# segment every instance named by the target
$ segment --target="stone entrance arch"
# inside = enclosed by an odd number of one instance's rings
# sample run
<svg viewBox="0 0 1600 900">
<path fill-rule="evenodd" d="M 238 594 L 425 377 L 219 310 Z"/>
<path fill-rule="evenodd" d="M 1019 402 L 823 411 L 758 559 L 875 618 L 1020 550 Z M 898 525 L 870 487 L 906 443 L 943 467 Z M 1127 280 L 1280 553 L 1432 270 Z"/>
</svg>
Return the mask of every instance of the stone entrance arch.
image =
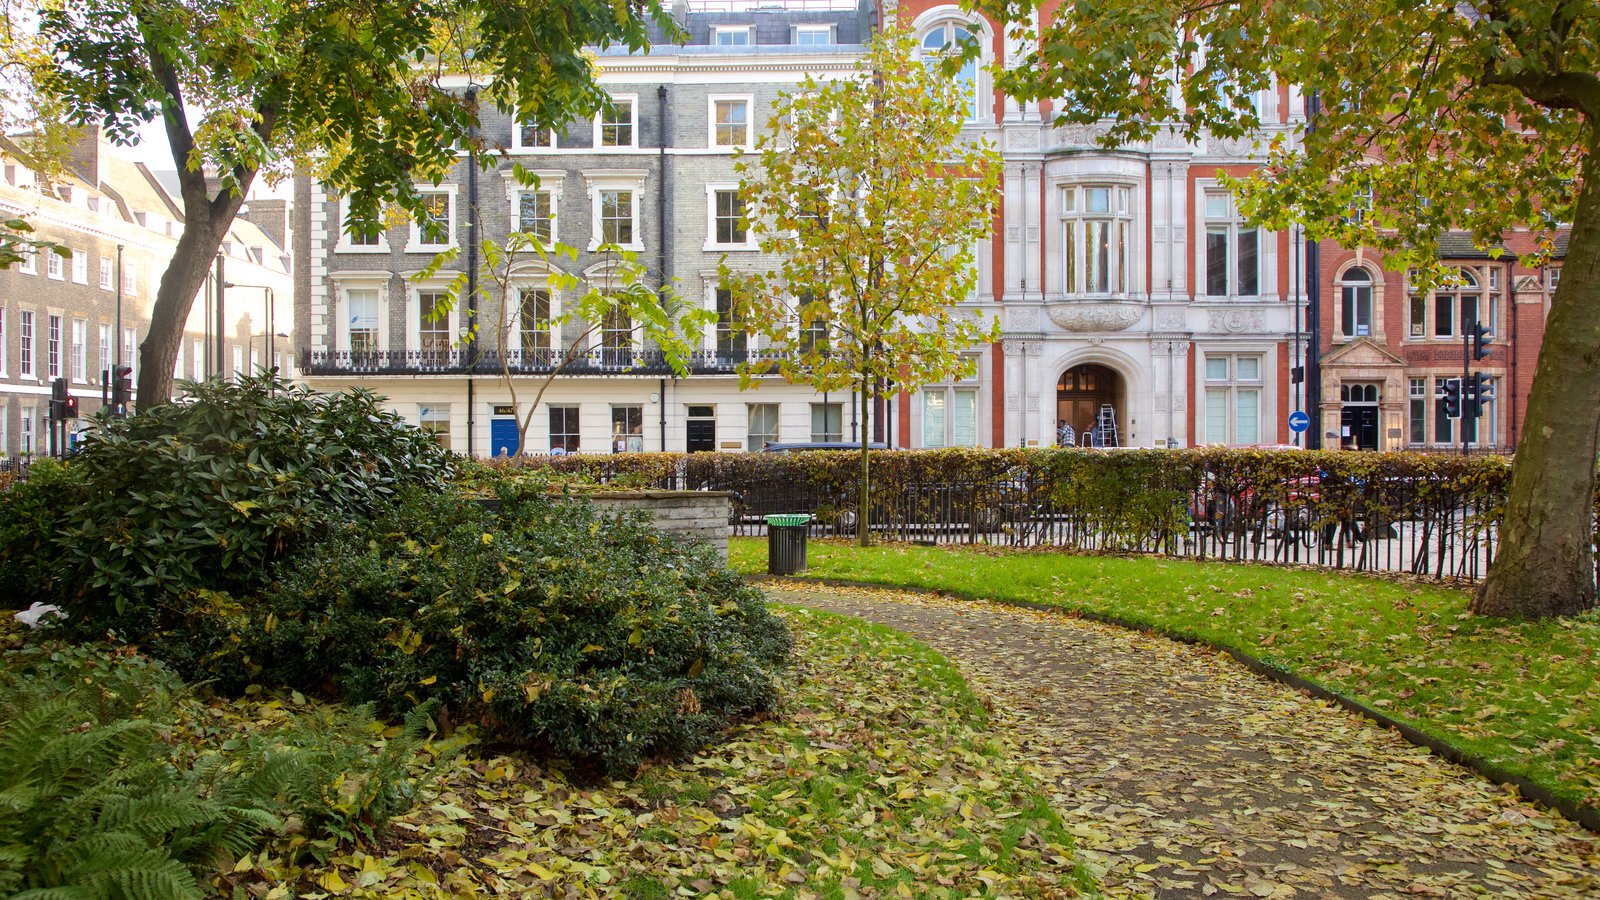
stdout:
<svg viewBox="0 0 1600 900">
<path fill-rule="evenodd" d="M 1114 411 L 1117 433 L 1116 445 L 1126 445 L 1128 440 L 1127 387 L 1124 378 L 1113 368 L 1099 363 L 1084 363 L 1067 368 L 1058 379 L 1056 390 L 1056 426 L 1059 437 L 1062 423 L 1070 426 L 1077 445 L 1099 445 L 1094 437 L 1085 442 L 1085 434 L 1097 434 L 1101 409 L 1109 405 Z M 1111 445 L 1111 435 L 1107 433 L 1101 436 L 1107 445 Z"/>
</svg>

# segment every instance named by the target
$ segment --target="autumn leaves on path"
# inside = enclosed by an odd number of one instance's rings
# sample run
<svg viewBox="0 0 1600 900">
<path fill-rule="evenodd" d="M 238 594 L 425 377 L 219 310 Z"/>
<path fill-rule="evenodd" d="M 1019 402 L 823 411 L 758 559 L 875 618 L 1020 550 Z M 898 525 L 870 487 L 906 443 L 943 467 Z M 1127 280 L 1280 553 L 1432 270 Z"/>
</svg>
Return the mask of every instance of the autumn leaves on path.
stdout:
<svg viewBox="0 0 1600 900">
<path fill-rule="evenodd" d="M 1222 655 L 1197 647 L 1053 614 L 897 592 L 786 583 L 768 585 L 771 599 L 865 618 L 909 633 L 954 660 L 979 689 L 993 696 L 1025 752 L 1057 782 L 1055 801 L 1111 896 L 1222 897 L 1600 896 L 1600 840 L 1594 835 L 1354 715 L 1253 674 Z"/>
</svg>

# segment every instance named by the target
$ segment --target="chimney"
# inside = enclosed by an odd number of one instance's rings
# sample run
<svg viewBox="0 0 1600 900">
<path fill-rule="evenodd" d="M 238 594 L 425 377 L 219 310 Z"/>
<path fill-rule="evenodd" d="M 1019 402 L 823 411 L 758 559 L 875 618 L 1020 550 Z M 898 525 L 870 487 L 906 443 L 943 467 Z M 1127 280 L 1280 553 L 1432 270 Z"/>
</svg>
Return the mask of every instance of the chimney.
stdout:
<svg viewBox="0 0 1600 900">
<path fill-rule="evenodd" d="M 68 163 L 71 172 L 96 189 L 104 182 L 104 165 L 108 150 L 98 127 L 85 127 L 76 134 L 69 150 Z"/>
</svg>

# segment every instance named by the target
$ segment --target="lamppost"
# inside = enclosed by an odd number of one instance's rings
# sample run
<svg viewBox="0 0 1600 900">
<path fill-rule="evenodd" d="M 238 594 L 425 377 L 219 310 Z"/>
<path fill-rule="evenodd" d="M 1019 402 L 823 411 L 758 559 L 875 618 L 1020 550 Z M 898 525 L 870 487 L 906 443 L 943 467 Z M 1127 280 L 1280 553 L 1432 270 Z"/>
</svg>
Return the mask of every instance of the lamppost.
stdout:
<svg viewBox="0 0 1600 900">
<path fill-rule="evenodd" d="M 269 368 L 275 360 L 275 349 L 274 336 L 288 337 L 277 333 L 275 315 L 275 302 L 274 291 L 271 286 L 264 285 L 223 282 L 223 288 L 245 288 L 260 289 L 265 291 L 267 327 L 265 334 L 267 341 L 266 349 Z"/>
</svg>

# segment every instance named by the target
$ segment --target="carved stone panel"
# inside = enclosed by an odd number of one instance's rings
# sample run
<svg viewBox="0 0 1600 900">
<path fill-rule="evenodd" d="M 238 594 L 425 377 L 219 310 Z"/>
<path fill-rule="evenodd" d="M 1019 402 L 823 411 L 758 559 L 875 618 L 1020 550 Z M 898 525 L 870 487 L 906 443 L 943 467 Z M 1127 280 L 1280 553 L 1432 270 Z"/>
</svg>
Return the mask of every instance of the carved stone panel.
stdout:
<svg viewBox="0 0 1600 900">
<path fill-rule="evenodd" d="M 1211 310 L 1208 314 L 1208 326 L 1211 331 L 1232 333 L 1259 332 L 1265 331 L 1265 314 L 1259 310 L 1248 310 L 1234 309 L 1232 310 Z"/>
<path fill-rule="evenodd" d="M 1101 332 L 1125 330 L 1139 321 L 1143 314 L 1143 306 L 1131 304 L 1091 304 L 1065 303 L 1048 306 L 1048 314 L 1054 323 L 1065 330 L 1079 332 Z"/>
</svg>

